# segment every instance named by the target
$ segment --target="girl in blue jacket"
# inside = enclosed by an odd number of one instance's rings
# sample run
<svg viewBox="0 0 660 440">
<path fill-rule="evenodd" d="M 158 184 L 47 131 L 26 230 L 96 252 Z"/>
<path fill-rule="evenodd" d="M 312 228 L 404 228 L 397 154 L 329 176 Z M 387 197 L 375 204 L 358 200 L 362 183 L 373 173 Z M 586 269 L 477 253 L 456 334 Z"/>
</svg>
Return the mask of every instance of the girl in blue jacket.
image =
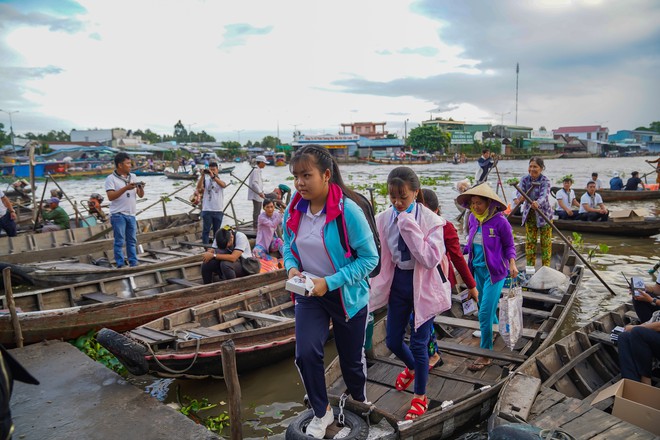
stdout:
<svg viewBox="0 0 660 440">
<path fill-rule="evenodd" d="M 343 377 L 350 394 L 357 401 L 366 402 L 366 365 L 363 348 L 366 330 L 369 296 L 367 277 L 376 266 L 379 258 L 371 230 L 362 210 L 356 202 L 360 198 L 344 185 L 336 161 L 324 147 L 317 145 L 307 145 L 297 151 L 291 160 L 290 169 L 294 177 L 296 192 L 284 215 L 284 243 L 283 248 L 284 264 L 290 279 L 304 271 L 319 276 L 313 280 L 314 287 L 308 296 L 295 294 L 296 350 L 295 360 L 315 415 L 306 430 L 307 435 L 322 439 L 327 427 L 335 420 L 328 400 L 324 375 L 324 345 L 328 338 L 331 319 Z M 343 222 L 344 239 L 351 247 L 344 252 L 339 235 L 338 222 Z"/>
</svg>

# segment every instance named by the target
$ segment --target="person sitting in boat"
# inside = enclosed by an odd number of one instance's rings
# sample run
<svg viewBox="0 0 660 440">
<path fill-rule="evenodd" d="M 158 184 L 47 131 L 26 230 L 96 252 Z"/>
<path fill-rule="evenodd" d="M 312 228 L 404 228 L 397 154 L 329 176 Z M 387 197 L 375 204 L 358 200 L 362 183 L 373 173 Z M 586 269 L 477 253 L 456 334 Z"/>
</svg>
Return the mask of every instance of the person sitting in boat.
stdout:
<svg viewBox="0 0 660 440">
<path fill-rule="evenodd" d="M 203 262 L 201 269 L 204 284 L 209 284 L 213 282 L 213 275 L 216 273 L 221 281 L 243 277 L 250 274 L 244 269 L 242 259 L 253 258 L 252 251 L 247 236 L 243 233 L 239 231 L 233 231 L 230 226 L 224 226 L 217 231 L 215 238 L 210 248 L 206 252 L 202 254 Z"/>
<path fill-rule="evenodd" d="M 596 183 L 592 181 L 587 184 L 587 191 L 581 196 L 579 213 L 580 217 L 579 219 L 585 221 L 608 221 L 609 215 L 609 211 L 605 206 L 601 197 L 600 194 L 596 193 Z"/>
<path fill-rule="evenodd" d="M 51 189 L 50 194 L 52 199 L 54 197 L 59 199 L 61 200 L 64 196 L 63 192 L 61 190 L 57 189 Z"/>
<path fill-rule="evenodd" d="M 101 204 L 104 200 L 103 196 L 97 193 L 93 193 L 90 197 L 88 201 L 88 207 L 89 213 L 96 217 L 99 221 L 103 222 L 107 221 L 107 217 L 102 208 Z"/>
<path fill-rule="evenodd" d="M 283 217 L 284 207 L 282 206 L 276 210 L 275 203 L 272 199 L 266 198 L 263 203 L 263 211 L 258 218 L 258 224 L 257 229 L 256 242 L 253 253 L 257 258 L 264 260 L 272 260 L 270 253 L 278 252 L 282 254 L 283 239 L 276 233 L 281 226 Z"/>
<path fill-rule="evenodd" d="M 42 213 L 43 219 L 49 222 L 42 227 L 42 232 L 48 232 L 61 230 L 70 228 L 70 220 L 68 215 L 60 205 L 59 207 L 60 199 L 53 197 L 48 200 L 49 207 L 49 211 L 45 211 Z"/>
<path fill-rule="evenodd" d="M 574 190 L 570 188 L 573 182 L 570 177 L 563 178 L 563 188 L 558 191 L 555 196 L 557 201 L 557 208 L 555 212 L 559 219 L 564 220 L 574 220 L 578 218 L 579 211 L 579 204 L 575 196 Z M 573 209 L 574 205 L 578 209 Z"/>
<path fill-rule="evenodd" d="M 16 222 L 17 216 L 11 202 L 2 190 L 0 190 L 0 229 L 4 230 L 9 237 L 13 237 L 17 235 L 17 229 Z"/>
<path fill-rule="evenodd" d="M 644 187 L 643 182 L 639 176 L 639 172 L 634 170 L 631 174 L 632 177 L 628 179 L 624 188 L 627 191 L 644 190 Z"/>
<path fill-rule="evenodd" d="M 610 179 L 610 189 L 613 190 L 622 190 L 624 186 L 623 182 L 617 171 L 614 171 L 612 179 Z"/>
<path fill-rule="evenodd" d="M 273 200 L 278 210 L 281 207 L 286 208 L 285 196 L 291 194 L 291 188 L 285 184 L 281 184 L 270 193 L 265 194 L 265 199 L 269 199 Z"/>
<path fill-rule="evenodd" d="M 593 172 L 591 176 L 591 181 L 590 179 L 587 183 L 587 187 L 589 184 L 589 183 L 594 182 L 596 186 L 596 190 L 599 190 L 603 188 L 603 184 L 601 179 L 598 178 L 598 174 L 597 172 Z"/>
<path fill-rule="evenodd" d="M 660 282 L 656 281 L 655 285 L 645 285 L 645 291 L 634 297 L 633 304 L 642 324 L 638 325 L 626 325 L 624 333 L 619 335 L 618 344 L 619 360 L 622 378 L 634 380 L 651 385 L 651 374 L 653 358 L 660 359 L 660 297 Z"/>
</svg>

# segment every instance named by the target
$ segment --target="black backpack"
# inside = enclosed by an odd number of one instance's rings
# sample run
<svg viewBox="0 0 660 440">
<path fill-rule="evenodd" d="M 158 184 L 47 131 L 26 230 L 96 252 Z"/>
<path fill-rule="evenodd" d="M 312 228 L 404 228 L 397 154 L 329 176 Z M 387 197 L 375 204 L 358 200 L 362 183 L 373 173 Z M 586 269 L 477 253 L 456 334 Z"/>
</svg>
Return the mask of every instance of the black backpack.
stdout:
<svg viewBox="0 0 660 440">
<path fill-rule="evenodd" d="M 381 264 L 380 260 L 381 256 L 381 245 L 376 224 L 373 207 L 366 197 L 356 192 L 360 200 L 355 201 L 364 213 L 373 235 L 374 242 L 376 246 L 379 259 L 377 265 L 369 275 L 369 279 L 375 277 L 380 273 Z M 340 242 L 344 251 L 348 252 L 349 250 L 354 257 L 357 258 L 357 251 L 351 247 L 346 241 L 347 234 L 344 233 L 344 222 L 341 218 L 337 218 L 337 224 L 340 238 Z M 344 196 L 344 204 L 345 202 L 346 196 Z M 342 216 L 344 215 L 342 211 Z"/>
</svg>

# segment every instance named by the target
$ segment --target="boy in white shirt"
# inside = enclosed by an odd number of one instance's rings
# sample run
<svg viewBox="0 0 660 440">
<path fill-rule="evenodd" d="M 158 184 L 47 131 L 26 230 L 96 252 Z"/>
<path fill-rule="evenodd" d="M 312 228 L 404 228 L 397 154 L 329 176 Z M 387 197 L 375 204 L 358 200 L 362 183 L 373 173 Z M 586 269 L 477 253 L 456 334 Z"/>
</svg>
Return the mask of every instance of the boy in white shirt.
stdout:
<svg viewBox="0 0 660 440">
<path fill-rule="evenodd" d="M 587 184 L 587 192 L 581 197 L 580 204 L 580 220 L 587 221 L 608 221 L 609 212 L 607 208 L 606 208 L 600 195 L 596 193 L 596 183 L 592 181 Z"/>
<path fill-rule="evenodd" d="M 573 182 L 571 178 L 567 177 L 563 179 L 563 188 L 556 192 L 557 208 L 554 213 L 562 220 L 576 220 L 578 217 L 578 209 L 573 210 L 573 206 L 579 209 L 580 205 L 576 199 L 574 191 L 570 188 Z"/>
</svg>

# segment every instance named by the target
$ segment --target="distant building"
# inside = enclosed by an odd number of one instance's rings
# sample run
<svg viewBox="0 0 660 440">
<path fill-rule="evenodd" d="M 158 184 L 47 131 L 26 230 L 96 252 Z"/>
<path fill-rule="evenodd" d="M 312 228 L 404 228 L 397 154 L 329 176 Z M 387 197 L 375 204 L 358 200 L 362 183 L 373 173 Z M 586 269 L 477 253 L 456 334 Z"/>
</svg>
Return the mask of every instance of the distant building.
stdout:
<svg viewBox="0 0 660 440">
<path fill-rule="evenodd" d="M 502 139 L 512 139 L 516 138 L 523 139 L 527 139 L 531 138 L 532 127 L 521 126 L 511 125 L 495 125 L 490 128 L 490 133 Z"/>
<path fill-rule="evenodd" d="M 660 134 L 652 131 L 640 130 L 619 130 L 615 134 L 611 134 L 608 138 L 609 142 L 618 144 L 635 143 L 648 144 L 649 142 L 653 142 L 653 137 Z"/>
<path fill-rule="evenodd" d="M 339 134 L 333 135 L 329 134 L 313 135 L 304 135 L 298 132 L 294 135 L 294 141 L 292 144 L 293 149 L 295 150 L 305 145 L 316 144 L 323 146 L 329 150 L 332 155 L 339 159 L 346 159 L 355 155 L 355 152 L 358 151 L 358 141 L 360 140 L 360 136 L 355 134 Z"/>
<path fill-rule="evenodd" d="M 450 119 L 446 119 L 439 117 L 438 118 L 422 121 L 422 126 L 434 126 L 441 130 L 446 132 L 459 131 L 465 131 L 466 122 L 462 121 L 455 121 Z"/>
<path fill-rule="evenodd" d="M 76 141 L 66 142 L 68 141 L 49 141 L 44 143 L 48 144 L 49 148 L 54 151 L 64 150 L 69 149 L 78 149 L 86 147 L 92 147 L 90 148 L 99 147 L 108 147 L 102 143 L 98 142 Z"/>
<path fill-rule="evenodd" d="M 542 151 L 553 151 L 564 146 L 567 142 L 560 136 L 554 138 L 553 133 L 545 130 L 532 130 L 529 138 L 523 140 L 523 148 L 537 148 Z"/>
<path fill-rule="evenodd" d="M 368 139 L 382 139 L 387 137 L 389 133 L 385 129 L 386 122 L 358 122 L 354 123 L 341 123 L 342 130 L 342 134 L 347 134 L 345 129 L 350 128 L 350 134 L 355 134 Z"/>
<path fill-rule="evenodd" d="M 142 142 L 141 136 L 134 136 L 131 132 L 124 129 L 117 128 L 113 129 L 78 130 L 73 129 L 70 133 L 71 142 L 95 142 L 114 147 L 132 147 L 139 146 Z"/>
<path fill-rule="evenodd" d="M 405 146 L 403 139 L 396 138 L 386 139 L 373 139 L 361 138 L 358 142 L 358 150 L 360 154 L 360 158 L 377 157 L 390 157 L 403 150 Z"/>
<path fill-rule="evenodd" d="M 552 132 L 555 135 L 563 135 L 575 137 L 582 140 L 603 142 L 604 143 L 608 142 L 609 129 L 607 127 L 603 127 L 599 125 L 592 125 L 590 126 L 574 126 L 560 127 Z"/>
</svg>

